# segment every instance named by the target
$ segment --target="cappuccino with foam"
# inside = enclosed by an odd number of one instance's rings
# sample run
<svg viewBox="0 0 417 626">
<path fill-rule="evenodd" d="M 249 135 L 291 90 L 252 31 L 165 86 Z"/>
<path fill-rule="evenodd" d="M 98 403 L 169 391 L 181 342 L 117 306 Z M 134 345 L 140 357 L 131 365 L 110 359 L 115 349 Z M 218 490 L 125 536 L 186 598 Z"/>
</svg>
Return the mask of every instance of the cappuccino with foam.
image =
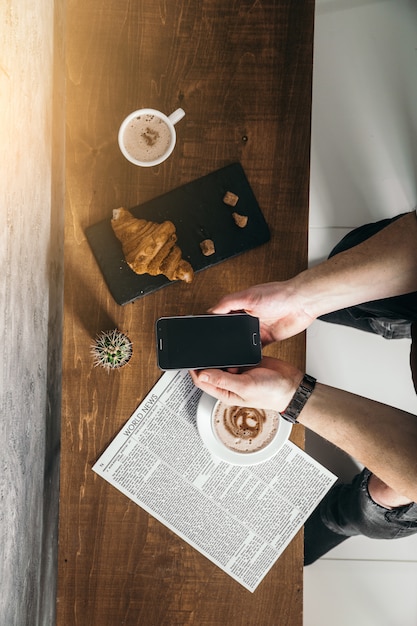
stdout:
<svg viewBox="0 0 417 626">
<path fill-rule="evenodd" d="M 221 443 L 233 451 L 243 453 L 249 453 L 261 450 L 271 443 L 278 431 L 279 425 L 279 413 L 275 411 L 235 406 L 229 406 L 221 402 L 217 402 L 213 411 L 212 420 L 214 432 Z"/>
<path fill-rule="evenodd" d="M 155 109 L 146 108 L 137 110 L 128 115 L 123 121 L 118 131 L 118 141 L 120 149 L 125 158 L 136 166 L 149 167 L 158 165 L 168 158 L 174 149 L 176 142 L 175 124 L 184 117 L 185 113 L 181 107 L 168 116 Z"/>
<path fill-rule="evenodd" d="M 163 119 L 152 113 L 144 113 L 131 119 L 124 131 L 123 138 L 123 142 L 126 150 L 136 160 L 142 162 L 149 162 L 158 160 L 167 152 L 171 144 L 172 134 L 170 129 Z"/>
</svg>

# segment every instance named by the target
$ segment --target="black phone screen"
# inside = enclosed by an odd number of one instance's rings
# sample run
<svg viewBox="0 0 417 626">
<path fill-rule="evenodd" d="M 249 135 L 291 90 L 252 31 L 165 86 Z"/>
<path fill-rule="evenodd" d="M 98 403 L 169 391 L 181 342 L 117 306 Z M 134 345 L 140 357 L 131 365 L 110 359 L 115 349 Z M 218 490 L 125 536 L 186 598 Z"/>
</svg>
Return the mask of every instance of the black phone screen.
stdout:
<svg viewBox="0 0 417 626">
<path fill-rule="evenodd" d="M 245 314 L 229 314 L 227 315 L 209 315 L 160 318 L 156 324 L 158 363 L 159 367 L 164 370 L 175 369 L 197 369 L 213 367 L 220 368 L 250 365 L 255 365 L 261 361 L 261 345 L 259 329 L 259 320 L 255 317 Z"/>
</svg>

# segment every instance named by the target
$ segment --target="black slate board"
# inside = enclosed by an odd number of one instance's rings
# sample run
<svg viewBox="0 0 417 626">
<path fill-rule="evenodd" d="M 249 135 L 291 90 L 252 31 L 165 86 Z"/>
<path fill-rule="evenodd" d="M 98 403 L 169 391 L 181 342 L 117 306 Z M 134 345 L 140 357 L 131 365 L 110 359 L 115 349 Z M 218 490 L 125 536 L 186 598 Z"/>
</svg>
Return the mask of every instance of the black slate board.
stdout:
<svg viewBox="0 0 417 626">
<path fill-rule="evenodd" d="M 200 271 L 266 242 L 270 239 L 269 229 L 241 165 L 234 163 L 182 186 L 129 210 L 136 217 L 159 222 L 170 220 L 175 224 L 178 238 L 177 242 L 183 253 L 183 258 L 190 262 L 195 272 Z M 124 305 L 172 283 L 165 276 L 138 275 L 131 270 L 125 261 L 121 245 L 113 232 L 109 218 L 87 228 L 86 236 L 112 296 L 118 304 Z M 208 257 L 203 255 L 199 244 L 204 239 L 214 240 L 216 250 L 214 254 Z M 240 197 L 236 207 L 230 207 L 223 202 L 223 197 L 228 190 Z M 246 228 L 239 228 L 231 217 L 234 211 L 249 217 Z"/>
</svg>

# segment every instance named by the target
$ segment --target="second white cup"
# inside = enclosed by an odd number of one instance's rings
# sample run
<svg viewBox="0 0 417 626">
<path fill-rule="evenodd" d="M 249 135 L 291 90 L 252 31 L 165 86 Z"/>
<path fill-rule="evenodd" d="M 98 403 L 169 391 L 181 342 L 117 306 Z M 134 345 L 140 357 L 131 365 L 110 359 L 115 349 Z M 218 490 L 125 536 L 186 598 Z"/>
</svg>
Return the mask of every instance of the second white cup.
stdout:
<svg viewBox="0 0 417 626">
<path fill-rule="evenodd" d="M 174 149 L 176 142 L 175 124 L 184 117 L 185 113 L 183 109 L 178 109 L 168 116 L 157 110 L 149 108 L 144 108 L 133 112 L 125 118 L 120 127 L 118 135 L 118 141 L 120 149 L 125 158 L 137 166 L 148 167 L 158 165 L 168 158 Z"/>
</svg>

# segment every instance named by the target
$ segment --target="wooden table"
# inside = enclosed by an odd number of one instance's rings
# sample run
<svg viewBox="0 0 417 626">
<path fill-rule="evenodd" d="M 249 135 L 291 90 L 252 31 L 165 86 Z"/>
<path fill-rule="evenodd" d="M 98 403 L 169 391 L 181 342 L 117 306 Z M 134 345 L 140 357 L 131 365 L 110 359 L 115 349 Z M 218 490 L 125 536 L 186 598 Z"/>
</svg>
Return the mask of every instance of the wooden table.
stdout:
<svg viewBox="0 0 417 626">
<path fill-rule="evenodd" d="M 202 313 L 223 294 L 257 283 L 290 277 L 306 267 L 313 24 L 314 0 L 219 1 L 99 0 L 67 0 L 67 104 L 65 288 L 60 519 L 57 621 L 58 626 L 175 625 L 257 625 L 296 626 L 302 624 L 302 535 L 298 535 L 252 595 L 169 530 L 92 472 L 93 464 L 160 376 L 155 360 L 154 321 L 160 315 Z M 176 283 L 121 308 L 113 301 L 86 239 L 85 228 L 109 216 L 117 206 L 131 207 L 237 160 L 241 162 L 272 232 L 271 242 L 196 275 L 191 285 Z M 181 105 L 187 115 L 178 125 L 178 144 L 172 156 L 161 167 L 138 169 L 123 158 L 117 146 L 117 131 L 122 119 L 134 109 L 149 106 L 169 113 Z M 117 327 L 129 334 L 135 350 L 129 367 L 111 374 L 93 366 L 89 347 L 98 331 Z M 305 349 L 302 335 L 268 350 L 303 367 Z M 303 445 L 302 427 L 294 429 L 293 441 Z"/>
</svg>

